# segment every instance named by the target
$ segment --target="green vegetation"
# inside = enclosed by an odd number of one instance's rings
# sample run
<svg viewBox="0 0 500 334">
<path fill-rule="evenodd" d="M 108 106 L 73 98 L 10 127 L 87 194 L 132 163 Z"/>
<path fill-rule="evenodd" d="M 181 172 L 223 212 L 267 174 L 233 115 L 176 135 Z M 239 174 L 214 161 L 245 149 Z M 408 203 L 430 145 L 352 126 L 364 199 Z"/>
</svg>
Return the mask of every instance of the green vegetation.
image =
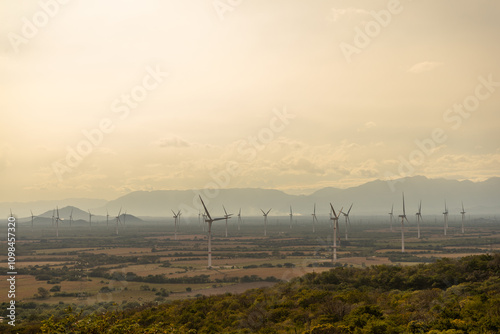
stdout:
<svg viewBox="0 0 500 334">
<path fill-rule="evenodd" d="M 83 309 L 77 310 L 69 307 L 42 321 L 23 320 L 13 328 L 5 324 L 0 324 L 0 332 L 5 333 L 240 333 L 309 333 L 313 334 L 344 333 L 500 333 L 500 254 L 471 256 L 460 259 L 441 259 L 431 264 L 421 264 L 413 266 L 373 266 L 365 269 L 341 267 L 336 267 L 320 274 L 311 273 L 286 283 L 279 283 L 271 288 L 252 290 L 242 294 L 229 294 L 170 302 L 158 305 L 153 304 L 123 308 L 108 305 L 90 314 Z"/>
</svg>

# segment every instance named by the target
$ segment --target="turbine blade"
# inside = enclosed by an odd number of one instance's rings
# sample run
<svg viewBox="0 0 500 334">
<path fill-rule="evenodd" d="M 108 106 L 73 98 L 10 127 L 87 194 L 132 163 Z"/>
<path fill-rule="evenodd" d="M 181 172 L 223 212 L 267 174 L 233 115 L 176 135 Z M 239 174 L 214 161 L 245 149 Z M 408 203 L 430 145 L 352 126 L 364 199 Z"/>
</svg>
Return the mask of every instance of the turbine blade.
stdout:
<svg viewBox="0 0 500 334">
<path fill-rule="evenodd" d="M 336 218 L 337 216 L 334 209 L 332 204 L 330 202 L 331 209 L 333 213 L 333 214 Z"/>
<path fill-rule="evenodd" d="M 205 210 L 206 214 L 209 218 L 211 221 L 212 219 L 203 201 L 201 197 L 201 195 L 199 195 L 199 197 Z"/>
<path fill-rule="evenodd" d="M 266 215 L 267 217 L 267 214 L 273 209 L 271 208 L 267 211 Z"/>
<path fill-rule="evenodd" d="M 224 206 L 225 205 L 222 205 L 223 207 L 224 212 L 226 216 L 228 215 L 226 210 Z"/>
<path fill-rule="evenodd" d="M 404 192 L 402 196 L 403 200 L 403 215 L 406 216 L 405 211 L 405 205 L 404 194 Z"/>
<path fill-rule="evenodd" d="M 352 203 L 347 213 L 348 216 L 352 208 L 353 204 L 354 203 Z"/>
<path fill-rule="evenodd" d="M 260 209 L 265 216 L 267 214 L 261 209 Z"/>
</svg>

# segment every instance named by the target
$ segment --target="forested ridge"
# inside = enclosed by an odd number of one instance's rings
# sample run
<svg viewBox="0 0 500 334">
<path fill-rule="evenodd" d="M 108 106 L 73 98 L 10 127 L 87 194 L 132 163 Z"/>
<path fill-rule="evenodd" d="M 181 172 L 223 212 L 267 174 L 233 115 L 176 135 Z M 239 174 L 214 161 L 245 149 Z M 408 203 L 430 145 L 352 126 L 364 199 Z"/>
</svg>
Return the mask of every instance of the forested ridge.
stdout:
<svg viewBox="0 0 500 334">
<path fill-rule="evenodd" d="M 432 264 L 408 266 L 374 266 L 363 269 L 340 267 L 319 274 L 311 273 L 288 282 L 279 283 L 270 288 L 251 290 L 241 294 L 229 294 L 170 302 L 159 305 L 147 305 L 123 311 L 111 311 L 86 315 L 67 306 L 64 316 L 50 318 L 38 323 L 20 323 L 14 328 L 5 324 L 0 325 L 0 332 L 5 333 L 199 333 L 403 333 L 500 333 L 500 254 L 471 256 L 458 259 L 441 259 Z"/>
</svg>

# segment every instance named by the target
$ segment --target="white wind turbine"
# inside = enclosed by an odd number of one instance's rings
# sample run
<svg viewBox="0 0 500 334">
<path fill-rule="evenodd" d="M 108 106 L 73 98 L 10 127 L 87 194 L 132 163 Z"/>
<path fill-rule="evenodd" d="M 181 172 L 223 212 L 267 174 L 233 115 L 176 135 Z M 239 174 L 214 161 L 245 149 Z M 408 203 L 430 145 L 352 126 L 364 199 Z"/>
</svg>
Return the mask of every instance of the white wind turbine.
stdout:
<svg viewBox="0 0 500 334">
<path fill-rule="evenodd" d="M 448 223 L 448 211 L 446 203 L 446 200 L 445 203 L 445 211 L 443 212 L 444 218 L 444 233 L 445 237 L 447 235 Z"/>
<path fill-rule="evenodd" d="M 109 213 L 107 209 L 106 220 L 106 226 L 108 230 L 109 228 Z M 121 212 L 121 209 L 120 210 Z"/>
<path fill-rule="evenodd" d="M 117 236 L 119 234 L 118 229 L 118 224 L 121 224 L 120 216 L 122 208 L 121 207 L 118 214 L 115 218 L 115 232 Z"/>
<path fill-rule="evenodd" d="M 211 268 L 211 257 L 212 253 L 211 250 L 211 231 L 212 223 L 215 221 L 226 219 L 225 217 L 218 218 L 214 218 L 212 219 L 200 195 L 199 196 L 199 197 L 205 210 L 206 217 L 205 222 L 208 223 L 208 268 Z"/>
<path fill-rule="evenodd" d="M 352 203 L 347 213 L 343 213 L 343 214 L 345 218 L 345 240 L 348 240 L 348 222 L 350 225 L 350 221 L 349 214 L 352 208 L 353 204 L 354 203 Z"/>
<path fill-rule="evenodd" d="M 30 209 L 31 213 L 31 229 L 33 233 L 34 230 L 34 220 L 35 216 L 34 216 L 32 211 Z"/>
<path fill-rule="evenodd" d="M 391 211 L 392 212 L 388 213 L 390 216 L 390 224 L 391 232 L 393 232 L 393 206 L 392 204 Z"/>
<path fill-rule="evenodd" d="M 314 203 L 313 211 L 312 216 L 313 229 L 313 233 L 315 233 L 315 222 L 317 222 L 318 221 L 316 215 L 316 204 Z"/>
<path fill-rule="evenodd" d="M 73 209 L 71 209 L 70 216 L 70 221 L 69 219 L 70 225 L 71 228 L 73 220 L 72 214 L 73 212 Z"/>
<path fill-rule="evenodd" d="M 229 217 L 233 215 L 234 214 L 228 214 L 223 204 L 223 208 L 225 215 L 224 214 L 225 222 L 225 236 L 227 239 L 228 235 L 228 219 L 232 217 Z"/>
<path fill-rule="evenodd" d="M 89 216 L 89 228 L 91 231 L 92 223 L 92 216 L 93 216 L 95 215 L 91 214 L 90 210 L 88 210 Z"/>
<path fill-rule="evenodd" d="M 240 231 L 240 227 L 242 219 L 241 216 L 241 207 L 239 210 L 238 216 L 237 214 L 238 220 L 238 231 Z"/>
<path fill-rule="evenodd" d="M 339 212 L 338 216 L 334 209 L 332 204 L 330 202 L 331 212 L 332 210 L 332 215 L 330 219 L 333 221 L 333 228 L 334 232 L 333 237 L 333 257 L 332 262 L 335 262 L 337 259 L 337 237 L 338 223 L 339 217 L 342 212 L 343 207 Z"/>
<path fill-rule="evenodd" d="M 464 206 L 462 201 L 462 211 L 460 212 L 462 217 L 462 234 L 464 234 L 464 221 L 466 212 L 465 211 Z"/>
<path fill-rule="evenodd" d="M 180 220 L 180 209 L 177 214 L 172 210 L 171 210 L 174 215 L 173 217 L 174 219 L 175 228 L 174 232 L 175 236 L 175 240 L 177 240 L 177 228 L 178 220 Z"/>
<path fill-rule="evenodd" d="M 62 217 L 61 219 L 59 215 L 58 207 L 56 207 L 57 211 L 57 216 L 55 217 L 56 231 L 56 235 L 57 239 L 59 236 L 59 232 L 58 228 L 59 224 L 59 221 L 63 221 Z"/>
<path fill-rule="evenodd" d="M 417 218 L 417 236 L 419 240 L 421 238 L 420 227 L 420 221 L 423 220 L 421 213 L 421 206 L 422 202 L 420 200 L 418 211 L 416 214 Z"/>
<path fill-rule="evenodd" d="M 267 236 L 267 218 L 268 214 L 271 210 L 272 208 L 270 209 L 266 212 L 264 212 L 261 208 L 262 214 L 263 212 L 264 222 L 264 236 Z"/>
<path fill-rule="evenodd" d="M 398 217 L 401 218 L 401 229 L 402 237 L 401 241 L 402 245 L 402 253 L 406 252 L 405 251 L 404 236 L 404 222 L 405 220 L 409 223 L 405 213 L 405 207 L 404 192 L 403 195 L 403 214 Z"/>
<path fill-rule="evenodd" d="M 290 209 L 289 218 L 290 216 L 289 228 L 292 229 L 293 214 L 292 207 L 290 204 Z"/>
</svg>

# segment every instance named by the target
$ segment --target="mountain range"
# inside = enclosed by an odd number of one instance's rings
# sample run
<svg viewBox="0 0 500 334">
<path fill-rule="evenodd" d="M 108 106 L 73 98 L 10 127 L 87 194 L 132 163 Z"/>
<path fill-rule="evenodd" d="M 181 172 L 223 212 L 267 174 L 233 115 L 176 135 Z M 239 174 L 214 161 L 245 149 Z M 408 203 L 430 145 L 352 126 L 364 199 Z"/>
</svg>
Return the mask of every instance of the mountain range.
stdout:
<svg viewBox="0 0 500 334">
<path fill-rule="evenodd" d="M 353 203 L 352 215 L 386 215 L 394 204 L 394 213 L 399 214 L 402 210 L 402 195 L 404 191 L 406 204 L 406 213 L 413 215 L 417 210 L 420 199 L 422 203 L 422 215 L 440 215 L 444 211 L 445 200 L 450 214 L 459 214 L 463 202 L 467 213 L 474 215 L 492 215 L 500 213 L 500 178 L 496 177 L 480 182 L 439 179 L 431 179 L 421 176 L 416 176 L 390 181 L 375 180 L 359 186 L 343 189 L 329 187 L 321 189 L 309 195 L 291 195 L 275 189 L 242 188 L 219 189 L 135 191 L 110 201 L 99 199 L 69 199 L 58 201 L 45 201 L 21 203 L 2 203 L 3 211 L 10 208 L 19 217 L 29 217 L 31 209 L 35 215 L 41 215 L 40 211 L 50 215 L 54 207 L 74 206 L 73 218 L 88 220 L 88 208 L 93 214 L 100 215 L 99 219 L 105 218 L 107 210 L 113 219 L 120 209 L 138 217 L 164 217 L 173 215 L 171 211 L 182 210 L 184 216 L 197 216 L 202 206 L 197 196 L 201 195 L 213 216 L 221 216 L 223 212 L 222 205 L 230 212 L 236 215 L 241 207 L 243 216 L 251 216 L 262 215 L 261 210 L 272 208 L 270 215 L 289 215 L 291 205 L 295 215 L 310 216 L 315 202 L 318 215 L 328 216 L 330 201 L 338 211 L 343 206 L 345 211 Z M 69 217 L 66 207 L 60 216 Z"/>
</svg>

